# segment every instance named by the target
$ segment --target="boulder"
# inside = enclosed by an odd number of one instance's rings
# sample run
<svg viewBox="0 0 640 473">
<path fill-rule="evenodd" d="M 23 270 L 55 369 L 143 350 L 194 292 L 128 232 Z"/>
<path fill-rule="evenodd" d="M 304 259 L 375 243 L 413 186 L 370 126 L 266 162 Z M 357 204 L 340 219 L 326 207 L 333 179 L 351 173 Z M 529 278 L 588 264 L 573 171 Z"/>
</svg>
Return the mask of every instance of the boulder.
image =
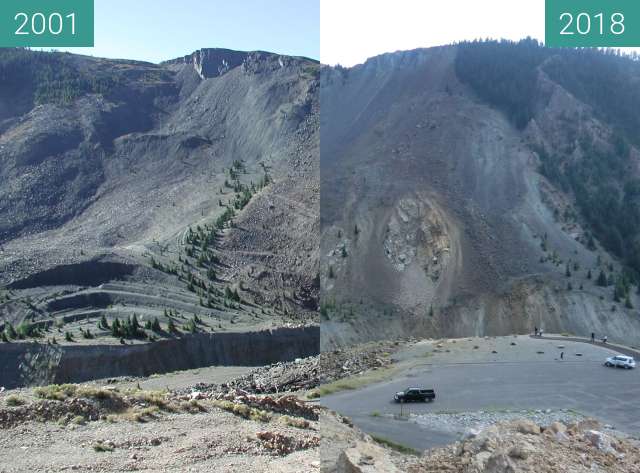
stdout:
<svg viewBox="0 0 640 473">
<path fill-rule="evenodd" d="M 553 422 L 553 423 L 549 425 L 548 429 L 555 434 L 562 432 L 563 433 L 567 430 L 566 426 L 560 422 Z"/>
<path fill-rule="evenodd" d="M 484 473 L 516 473 L 518 470 L 515 465 L 512 459 L 507 455 L 503 452 L 494 454 L 490 457 L 482 471 Z"/>
<path fill-rule="evenodd" d="M 370 442 L 357 441 L 354 446 L 341 452 L 337 464 L 337 473 L 376 473 L 380 472 L 391 473 L 400 473 L 391 460 L 388 453 L 382 448 Z"/>
<path fill-rule="evenodd" d="M 536 450 L 531 444 L 527 443 L 520 443 L 510 448 L 508 454 L 511 458 L 519 460 L 526 460 L 530 456 L 536 452 Z"/>
<path fill-rule="evenodd" d="M 479 470 L 483 472 L 487 463 L 491 457 L 491 452 L 486 451 L 482 451 L 473 457 L 472 464 Z"/>
<path fill-rule="evenodd" d="M 535 423 L 529 420 L 522 419 L 515 422 L 515 427 L 517 431 L 523 434 L 536 435 L 540 434 L 541 430 L 539 426 Z"/>
<path fill-rule="evenodd" d="M 599 431 L 593 430 L 586 430 L 583 437 L 587 443 L 601 451 L 608 453 L 615 453 L 612 440 L 609 436 Z"/>
</svg>

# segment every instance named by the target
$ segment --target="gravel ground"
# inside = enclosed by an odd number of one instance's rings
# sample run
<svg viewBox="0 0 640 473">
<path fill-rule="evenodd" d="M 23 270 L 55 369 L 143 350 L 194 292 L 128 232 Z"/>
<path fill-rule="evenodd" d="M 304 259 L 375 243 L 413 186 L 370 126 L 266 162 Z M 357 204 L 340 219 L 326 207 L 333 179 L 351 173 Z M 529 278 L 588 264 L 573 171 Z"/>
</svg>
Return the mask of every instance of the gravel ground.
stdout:
<svg viewBox="0 0 640 473">
<path fill-rule="evenodd" d="M 564 351 L 564 361 L 595 361 L 604 362 L 604 358 L 618 353 L 612 348 L 605 348 L 585 343 L 578 343 L 571 341 L 553 340 L 544 338 L 532 338 L 527 335 L 498 337 L 479 337 L 452 339 L 424 340 L 416 343 L 405 350 L 400 351 L 393 357 L 398 361 L 414 361 L 419 358 L 433 364 L 450 363 L 520 362 L 530 362 L 559 360 L 560 354 Z"/>
<path fill-rule="evenodd" d="M 420 425 L 460 434 L 464 434 L 471 431 L 479 431 L 499 422 L 505 422 L 525 418 L 543 426 L 549 425 L 555 422 L 569 423 L 583 420 L 584 416 L 568 409 L 554 410 L 548 409 L 546 410 L 524 410 L 502 411 L 482 411 L 455 413 L 433 413 L 413 414 L 409 417 L 409 421 Z"/>
<path fill-rule="evenodd" d="M 290 473 L 319 471 L 318 422 L 311 422 L 307 428 L 292 427 L 279 420 L 278 415 L 268 422 L 249 420 L 214 407 L 207 407 L 207 411 L 196 414 L 159 414 L 156 419 L 145 422 L 135 422 L 127 420 L 89 422 L 84 425 L 32 422 L 23 423 L 14 428 L 0 429 L 0 473 L 77 471 L 82 472 L 145 471 L 156 472 L 230 472 L 263 471 Z M 279 454 L 257 436 L 263 431 L 283 436 L 297 446 L 289 455 Z M 96 445 L 104 445 L 108 451 L 97 451 Z"/>
</svg>

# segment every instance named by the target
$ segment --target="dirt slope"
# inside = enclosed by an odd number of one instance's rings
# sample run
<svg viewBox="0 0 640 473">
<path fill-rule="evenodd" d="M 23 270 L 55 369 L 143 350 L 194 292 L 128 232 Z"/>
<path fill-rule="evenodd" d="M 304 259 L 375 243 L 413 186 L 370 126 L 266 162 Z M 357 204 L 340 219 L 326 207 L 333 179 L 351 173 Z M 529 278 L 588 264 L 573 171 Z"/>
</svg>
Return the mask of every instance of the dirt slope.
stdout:
<svg viewBox="0 0 640 473">
<path fill-rule="evenodd" d="M 621 303 L 612 303 L 611 289 L 598 288 L 593 281 L 601 269 L 617 271 L 620 265 L 597 245 L 593 251 L 588 248 L 583 223 L 576 215 L 571 198 L 538 174 L 539 159 L 534 146 L 558 146 L 572 139 L 561 125 L 561 116 L 571 115 L 596 138 L 606 138 L 611 128 L 597 120 L 588 108 L 540 71 L 537 85 L 545 90 L 533 119 L 523 130 L 516 128 L 502 112 L 491 107 L 457 78 L 455 66 L 456 47 L 450 46 L 381 55 L 351 69 L 323 67 L 321 78 L 321 200 L 321 283 L 323 290 L 323 345 L 328 347 L 357 340 L 417 334 L 428 336 L 455 336 L 533 332 L 534 325 L 551 330 L 589 334 L 592 330 L 634 344 L 640 323 Z M 638 296 L 630 295 L 633 306 Z"/>
</svg>

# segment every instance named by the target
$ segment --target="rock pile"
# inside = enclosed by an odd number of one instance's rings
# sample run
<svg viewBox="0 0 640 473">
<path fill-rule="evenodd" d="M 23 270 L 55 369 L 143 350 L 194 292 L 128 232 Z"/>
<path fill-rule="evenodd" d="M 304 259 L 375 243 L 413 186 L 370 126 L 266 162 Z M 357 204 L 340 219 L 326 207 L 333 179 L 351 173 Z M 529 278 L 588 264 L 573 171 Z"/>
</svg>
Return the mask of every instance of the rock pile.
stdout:
<svg viewBox="0 0 640 473">
<path fill-rule="evenodd" d="M 382 341 L 382 342 L 369 343 L 343 349 L 322 353 L 320 357 L 320 368 L 321 372 L 320 383 L 322 384 L 334 381 L 343 378 L 360 374 L 367 370 L 384 368 L 390 366 L 392 362 L 391 355 L 400 347 L 399 342 Z"/>
<path fill-rule="evenodd" d="M 597 421 L 587 420 L 566 425 L 557 421 L 544 428 L 529 420 L 518 420 L 507 423 L 496 424 L 480 432 L 470 432 L 466 439 L 450 446 L 428 452 L 418 461 L 406 469 L 410 473 L 427 473 L 448 471 L 466 473 L 512 473 L 527 472 L 546 473 L 585 472 L 635 473 L 639 472 L 640 457 L 637 442 L 626 439 L 620 439 L 602 431 Z"/>
<path fill-rule="evenodd" d="M 30 421 L 37 421 L 41 422 L 52 421 L 56 421 L 60 419 L 69 419 L 79 416 L 86 420 L 98 420 L 104 413 L 99 403 L 93 400 L 74 398 L 61 401 L 54 401 L 48 400 L 38 401 L 27 405 L 14 408 L 6 408 L 0 409 L 0 428 L 10 428 L 22 423 Z"/>
<path fill-rule="evenodd" d="M 295 451 L 308 449 L 318 447 L 320 443 L 320 438 L 316 436 L 303 439 L 297 439 L 280 433 L 269 431 L 261 431 L 256 434 L 258 439 L 262 442 L 263 447 L 268 449 L 279 455 L 287 455 Z"/>
<path fill-rule="evenodd" d="M 243 391 L 254 394 L 270 394 L 308 390 L 315 388 L 321 384 L 328 383 L 342 378 L 359 374 L 370 369 L 377 369 L 387 367 L 392 363 L 390 355 L 398 349 L 400 343 L 384 341 L 365 344 L 324 353 L 318 356 L 297 359 L 291 362 L 282 362 L 255 369 L 243 376 L 221 385 L 200 383 L 190 389 L 178 391 L 182 395 L 193 391 L 204 392 L 228 392 Z"/>
<path fill-rule="evenodd" d="M 307 403 L 294 396 L 283 396 L 278 398 L 270 396 L 262 396 L 226 393 L 215 396 L 216 399 L 222 399 L 236 403 L 240 403 L 254 408 L 297 417 L 302 417 L 309 420 L 317 421 L 319 417 L 318 413 L 319 409 L 317 406 Z"/>
</svg>

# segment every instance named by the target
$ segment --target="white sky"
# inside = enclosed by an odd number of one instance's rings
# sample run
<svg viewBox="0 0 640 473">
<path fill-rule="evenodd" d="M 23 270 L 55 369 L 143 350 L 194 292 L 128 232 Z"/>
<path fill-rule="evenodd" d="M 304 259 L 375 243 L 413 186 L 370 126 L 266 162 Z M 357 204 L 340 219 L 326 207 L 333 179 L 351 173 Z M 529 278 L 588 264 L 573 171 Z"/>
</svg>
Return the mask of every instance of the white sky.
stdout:
<svg viewBox="0 0 640 473">
<path fill-rule="evenodd" d="M 322 64 L 352 66 L 381 53 L 447 44 L 457 41 L 491 37 L 495 38 L 520 39 L 528 36 L 544 40 L 544 0 L 321 0 L 320 6 L 321 24 L 321 43 L 320 54 Z"/>
<path fill-rule="evenodd" d="M 340 64 L 347 67 L 364 62 L 367 58 L 387 52 L 448 44 L 458 41 L 488 38 L 518 40 L 528 36 L 544 41 L 544 0 L 320 0 L 320 55 L 322 63 L 332 65 Z M 640 48 L 620 48 L 626 51 L 635 50 L 640 53 Z"/>
</svg>

